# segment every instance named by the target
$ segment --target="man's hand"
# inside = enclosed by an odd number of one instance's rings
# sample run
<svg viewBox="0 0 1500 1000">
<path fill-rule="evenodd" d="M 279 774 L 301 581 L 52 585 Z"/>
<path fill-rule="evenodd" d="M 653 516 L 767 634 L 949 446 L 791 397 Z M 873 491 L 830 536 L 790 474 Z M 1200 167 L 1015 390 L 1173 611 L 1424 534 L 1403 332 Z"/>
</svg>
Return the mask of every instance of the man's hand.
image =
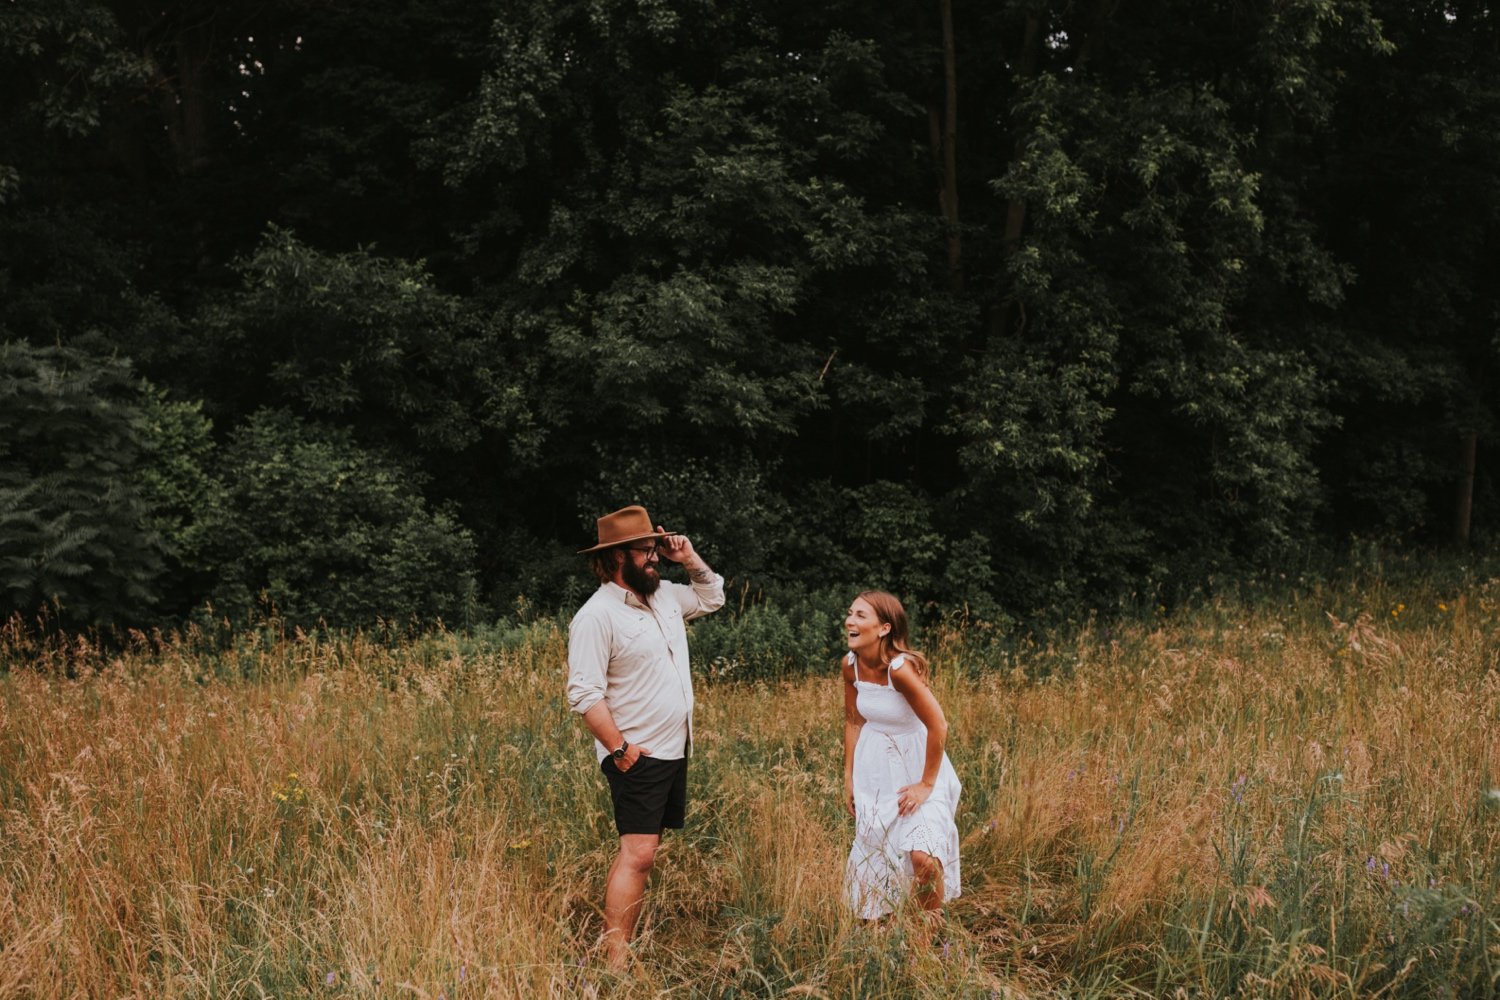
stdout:
<svg viewBox="0 0 1500 1000">
<path fill-rule="evenodd" d="M 662 558 L 681 564 L 690 571 L 696 569 L 707 569 L 706 564 L 696 552 L 689 538 L 681 534 L 664 536 L 657 545 Z M 659 524 L 656 530 L 665 532 L 665 528 Z"/>
<path fill-rule="evenodd" d="M 632 744 L 627 748 L 623 757 L 615 761 L 615 767 L 621 773 L 626 773 L 632 768 L 641 756 L 649 756 L 653 753 L 647 748 Z"/>
</svg>

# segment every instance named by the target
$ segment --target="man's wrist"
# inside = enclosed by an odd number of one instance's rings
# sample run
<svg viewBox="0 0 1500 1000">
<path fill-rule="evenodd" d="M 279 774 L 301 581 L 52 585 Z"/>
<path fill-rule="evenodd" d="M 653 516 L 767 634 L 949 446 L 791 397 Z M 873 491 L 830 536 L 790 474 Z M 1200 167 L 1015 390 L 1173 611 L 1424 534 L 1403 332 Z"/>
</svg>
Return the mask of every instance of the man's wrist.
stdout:
<svg viewBox="0 0 1500 1000">
<path fill-rule="evenodd" d="M 695 582 L 702 583 L 708 583 L 712 581 L 715 575 L 704 559 L 699 558 L 693 563 L 684 564 L 689 577 Z"/>
</svg>

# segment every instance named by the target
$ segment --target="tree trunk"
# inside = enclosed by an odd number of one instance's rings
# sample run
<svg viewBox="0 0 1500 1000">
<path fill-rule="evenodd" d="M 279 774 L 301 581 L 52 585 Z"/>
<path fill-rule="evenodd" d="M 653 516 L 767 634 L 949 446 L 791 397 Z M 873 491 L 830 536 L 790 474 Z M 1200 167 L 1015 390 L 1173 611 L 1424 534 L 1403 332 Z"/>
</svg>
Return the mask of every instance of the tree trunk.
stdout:
<svg viewBox="0 0 1500 1000">
<path fill-rule="evenodd" d="M 180 171 L 184 174 L 194 173 L 208 162 L 209 66 L 213 50 L 213 24 L 210 19 L 185 27 L 178 35 L 175 44 L 179 84 L 178 93 L 180 115 L 178 119 L 177 148 Z"/>
<path fill-rule="evenodd" d="M 159 16 L 144 23 L 138 32 L 143 48 L 154 64 L 153 87 L 156 93 L 158 110 L 172 149 L 172 165 L 179 176 L 191 175 L 209 163 L 211 100 L 211 80 L 216 28 L 214 9 L 200 10 L 196 6 L 161 11 Z"/>
<path fill-rule="evenodd" d="M 940 199 L 947 228 L 949 283 L 951 291 L 961 291 L 963 284 L 959 219 L 956 160 L 957 99 L 956 74 L 956 50 L 952 8 L 952 0 L 940 0 L 943 42 L 945 83 L 945 113 L 941 145 L 943 152 L 943 182 Z"/>
<path fill-rule="evenodd" d="M 1469 548 L 1477 453 L 1477 430 L 1468 430 L 1461 434 L 1459 454 L 1459 473 L 1456 491 L 1452 541 L 1456 548 L 1465 549 Z"/>
<path fill-rule="evenodd" d="M 1017 77 L 1023 80 L 1033 77 L 1037 72 L 1040 60 L 1041 36 L 1041 19 L 1039 14 L 1032 12 L 1027 15 L 1022 48 L 1017 61 Z M 1008 204 L 1002 250 L 1003 256 L 1008 257 L 1018 249 L 1024 230 L 1027 207 L 1024 199 L 1012 198 Z M 994 333 L 1003 337 L 1009 333 L 1012 312 L 1020 313 L 1019 307 L 1014 308 L 1003 302 L 995 311 Z M 1018 137 L 1016 143 L 1016 155 L 1019 156 L 1022 140 Z"/>
</svg>

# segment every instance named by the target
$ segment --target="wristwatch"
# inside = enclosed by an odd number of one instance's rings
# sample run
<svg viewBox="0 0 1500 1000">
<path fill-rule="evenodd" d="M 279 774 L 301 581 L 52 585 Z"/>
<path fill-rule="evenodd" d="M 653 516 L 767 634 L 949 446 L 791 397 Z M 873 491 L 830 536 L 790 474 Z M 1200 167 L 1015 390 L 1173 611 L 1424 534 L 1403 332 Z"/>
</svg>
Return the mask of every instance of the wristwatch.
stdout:
<svg viewBox="0 0 1500 1000">
<path fill-rule="evenodd" d="M 622 738 L 621 746 L 611 752 L 612 757 L 617 761 L 623 759 L 630 744 Z"/>
</svg>

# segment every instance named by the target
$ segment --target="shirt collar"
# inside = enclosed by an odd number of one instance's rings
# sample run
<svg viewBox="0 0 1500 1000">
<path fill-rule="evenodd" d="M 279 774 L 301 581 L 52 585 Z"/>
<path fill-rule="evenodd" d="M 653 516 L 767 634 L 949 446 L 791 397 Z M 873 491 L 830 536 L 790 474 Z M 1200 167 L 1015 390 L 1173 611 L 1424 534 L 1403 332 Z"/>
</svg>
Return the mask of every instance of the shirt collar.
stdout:
<svg viewBox="0 0 1500 1000">
<path fill-rule="evenodd" d="M 613 597 L 628 606 L 650 611 L 652 609 L 650 603 L 644 603 L 631 591 L 611 581 L 607 581 L 602 584 L 603 588 L 610 592 Z"/>
</svg>

